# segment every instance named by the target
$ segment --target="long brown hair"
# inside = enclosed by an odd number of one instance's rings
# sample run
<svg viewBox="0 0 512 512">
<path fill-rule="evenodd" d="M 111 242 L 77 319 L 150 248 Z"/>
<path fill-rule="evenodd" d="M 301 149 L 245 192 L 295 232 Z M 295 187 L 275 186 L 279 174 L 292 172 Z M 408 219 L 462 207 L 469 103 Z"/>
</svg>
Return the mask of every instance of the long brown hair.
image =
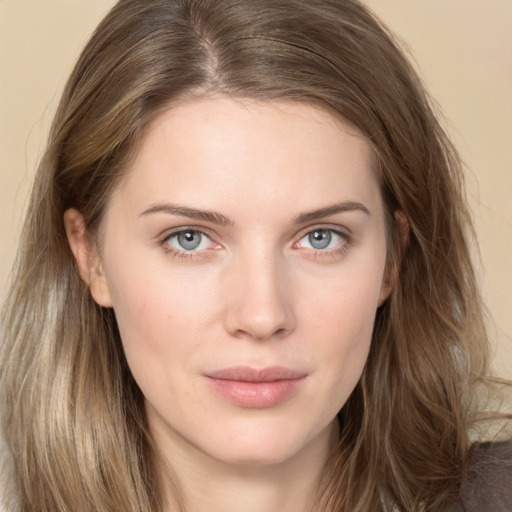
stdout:
<svg viewBox="0 0 512 512">
<path fill-rule="evenodd" d="M 2 315 L 3 339 L 0 390 L 4 434 L 13 456 L 20 511 L 129 512 L 162 509 L 155 468 L 157 456 L 147 431 L 143 397 L 126 364 L 113 311 L 96 306 L 78 273 L 64 233 L 63 212 L 76 207 L 84 216 L 89 233 L 95 233 L 107 202 L 143 135 L 145 126 L 163 109 L 185 97 L 214 93 L 265 100 L 278 99 L 316 104 L 335 113 L 362 131 L 371 146 L 387 214 L 389 259 L 399 278 L 390 299 L 378 310 L 370 355 L 362 378 L 340 414 L 341 438 L 327 465 L 318 500 L 326 511 L 361 512 L 383 510 L 383 500 L 403 511 L 438 510 L 457 497 L 478 418 L 477 390 L 488 370 L 488 343 L 477 286 L 468 248 L 471 225 L 464 198 L 460 159 L 435 117 L 420 80 L 388 30 L 356 0 L 121 0 L 102 22 L 83 51 L 66 86 L 36 178 L 23 232 L 11 290 Z M 409 240 L 400 242 L 394 214 L 401 211 L 409 223 Z"/>
</svg>

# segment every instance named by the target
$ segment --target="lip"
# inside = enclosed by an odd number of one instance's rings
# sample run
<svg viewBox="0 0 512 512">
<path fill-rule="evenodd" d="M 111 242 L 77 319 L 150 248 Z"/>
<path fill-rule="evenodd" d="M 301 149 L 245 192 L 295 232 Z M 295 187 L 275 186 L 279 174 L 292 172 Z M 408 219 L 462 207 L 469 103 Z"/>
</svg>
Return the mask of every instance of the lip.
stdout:
<svg viewBox="0 0 512 512">
<path fill-rule="evenodd" d="M 211 390 L 233 404 L 245 408 L 266 408 L 278 405 L 296 393 L 302 386 L 308 375 L 306 372 L 279 366 L 275 366 L 257 369 L 246 366 L 235 366 L 210 372 L 205 375 Z"/>
</svg>

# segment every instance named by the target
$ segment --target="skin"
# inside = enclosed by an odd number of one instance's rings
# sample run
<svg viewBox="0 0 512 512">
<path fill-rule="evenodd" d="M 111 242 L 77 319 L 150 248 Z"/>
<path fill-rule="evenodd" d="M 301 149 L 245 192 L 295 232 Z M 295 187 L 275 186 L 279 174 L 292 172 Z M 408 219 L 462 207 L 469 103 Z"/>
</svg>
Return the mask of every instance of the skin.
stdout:
<svg viewBox="0 0 512 512">
<path fill-rule="evenodd" d="M 111 197 L 101 227 L 101 254 L 89 240 L 79 211 L 67 210 L 65 220 L 69 241 L 82 275 L 98 304 L 115 310 L 128 363 L 145 396 L 149 425 L 164 459 L 171 465 L 182 485 L 189 511 L 297 511 L 309 509 L 322 469 L 337 432 L 337 414 L 358 382 L 368 355 L 376 310 L 391 292 L 391 281 L 386 265 L 386 242 L 382 198 L 373 170 L 369 145 L 356 131 L 324 111 L 309 105 L 284 102 L 262 102 L 215 97 L 184 102 L 165 111 L 147 128 L 141 148 L 122 183 Z M 257 408 L 237 406 L 211 389 L 204 374 L 238 364 L 258 369 L 278 364 L 307 374 L 298 391 L 274 406 Z M 185 250 L 174 230 L 187 227 L 193 240 L 201 242 L 195 250 Z M 189 218 L 190 211 L 170 209 L 170 205 L 218 213 L 224 217 Z M 332 237 L 328 246 L 322 249 L 309 235 L 320 229 L 323 237 Z M 336 205 L 344 208 L 319 211 Z M 303 215 L 315 211 L 317 218 Z"/>
</svg>

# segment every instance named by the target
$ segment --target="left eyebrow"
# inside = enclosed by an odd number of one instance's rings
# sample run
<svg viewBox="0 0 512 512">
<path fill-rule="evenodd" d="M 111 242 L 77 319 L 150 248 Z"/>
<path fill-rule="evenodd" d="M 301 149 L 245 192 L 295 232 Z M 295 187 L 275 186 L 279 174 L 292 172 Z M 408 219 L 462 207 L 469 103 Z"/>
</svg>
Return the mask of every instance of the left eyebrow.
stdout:
<svg viewBox="0 0 512 512">
<path fill-rule="evenodd" d="M 339 213 L 354 211 L 359 211 L 371 216 L 371 214 L 367 207 L 362 204 L 362 203 L 350 201 L 346 201 L 309 212 L 306 212 L 299 215 L 294 219 L 294 224 L 301 224 Z"/>
</svg>

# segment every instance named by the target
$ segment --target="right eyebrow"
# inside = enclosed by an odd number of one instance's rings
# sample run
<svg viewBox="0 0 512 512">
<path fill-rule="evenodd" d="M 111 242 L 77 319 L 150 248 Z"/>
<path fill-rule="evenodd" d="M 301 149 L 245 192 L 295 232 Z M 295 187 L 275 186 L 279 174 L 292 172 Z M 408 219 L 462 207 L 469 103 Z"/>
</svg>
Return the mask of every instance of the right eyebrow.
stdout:
<svg viewBox="0 0 512 512">
<path fill-rule="evenodd" d="M 234 221 L 230 219 L 218 212 L 199 209 L 182 205 L 178 205 L 169 203 L 157 203 L 152 205 L 139 214 L 139 218 L 148 215 L 159 213 L 163 213 L 171 215 L 184 217 L 224 226 L 234 226 Z"/>
</svg>

